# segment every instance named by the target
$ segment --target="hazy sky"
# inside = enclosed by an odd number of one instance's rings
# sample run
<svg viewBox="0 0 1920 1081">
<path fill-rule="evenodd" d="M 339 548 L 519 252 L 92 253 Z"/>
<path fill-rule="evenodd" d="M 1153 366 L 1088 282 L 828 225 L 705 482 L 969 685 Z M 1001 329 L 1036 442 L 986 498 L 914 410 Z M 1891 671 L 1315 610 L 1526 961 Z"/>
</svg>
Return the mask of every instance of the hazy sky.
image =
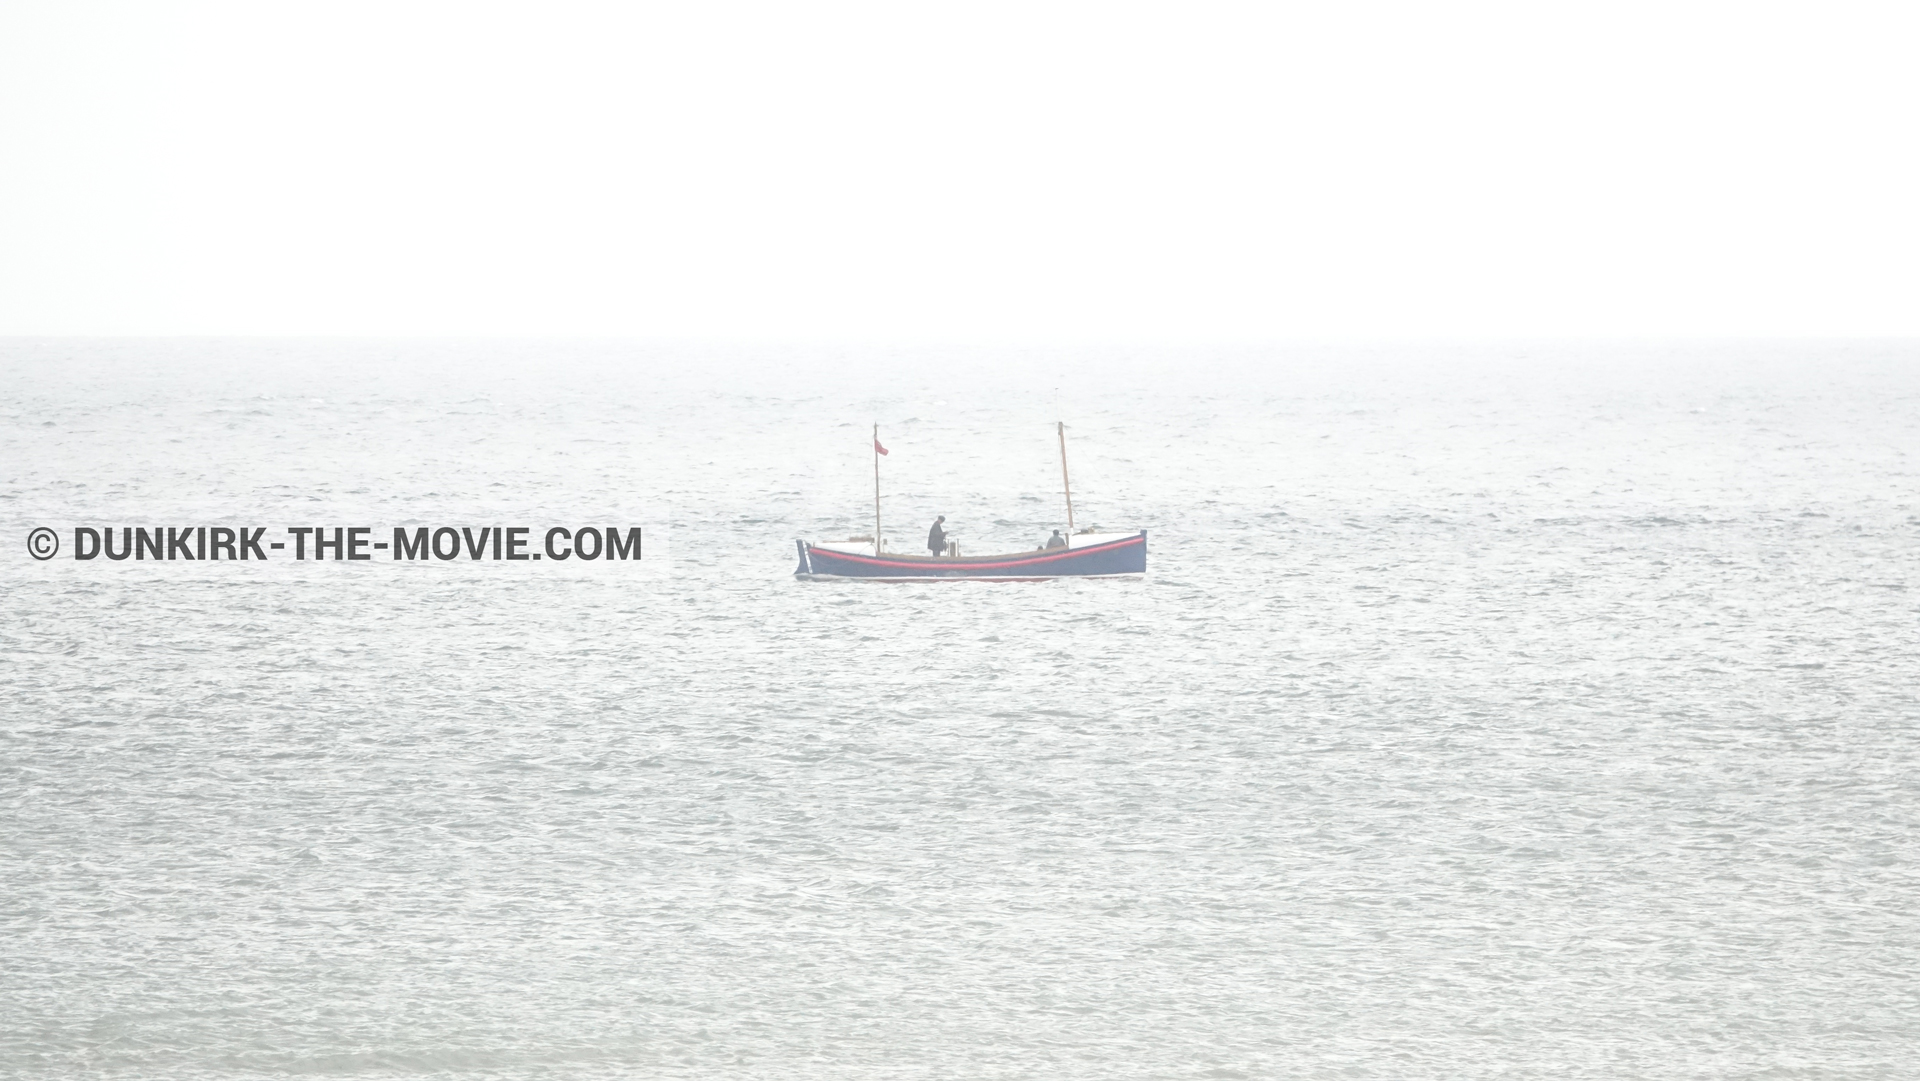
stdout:
<svg viewBox="0 0 1920 1081">
<path fill-rule="evenodd" d="M 1910 4 L 1785 3 L 837 4 L 130 3 L 0 0 L 0 333 L 599 334 L 678 337 L 1215 341 L 1332 336 L 1920 334 L 1920 8 Z"/>
</svg>

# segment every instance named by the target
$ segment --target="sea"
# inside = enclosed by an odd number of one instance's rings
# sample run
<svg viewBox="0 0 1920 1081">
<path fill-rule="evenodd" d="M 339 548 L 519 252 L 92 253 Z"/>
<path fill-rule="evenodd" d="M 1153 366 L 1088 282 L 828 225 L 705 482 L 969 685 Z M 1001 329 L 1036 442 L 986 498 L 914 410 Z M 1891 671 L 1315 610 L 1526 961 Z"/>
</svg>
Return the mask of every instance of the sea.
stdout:
<svg viewBox="0 0 1920 1081">
<path fill-rule="evenodd" d="M 11 339 L 0 342 L 0 1077 L 149 1079 L 322 1077 L 776 1079 L 1888 1079 L 1920 1076 L 1920 344 L 1909 341 L 1296 343 L 1269 347 L 772 345 L 594 341 Z M 73 559 L 79 527 L 414 528 L 546 527 L 643 528 L 641 560 L 249 560 Z M 1147 574 L 1130 579 L 900 584 L 795 580 L 795 542 L 873 535 L 896 551 L 917 551 L 937 514 L 966 554 L 1030 550 L 1066 523 L 1061 421 L 1077 528 L 1148 532 Z M 44 562 L 27 550 L 38 527 L 61 546 Z"/>
</svg>

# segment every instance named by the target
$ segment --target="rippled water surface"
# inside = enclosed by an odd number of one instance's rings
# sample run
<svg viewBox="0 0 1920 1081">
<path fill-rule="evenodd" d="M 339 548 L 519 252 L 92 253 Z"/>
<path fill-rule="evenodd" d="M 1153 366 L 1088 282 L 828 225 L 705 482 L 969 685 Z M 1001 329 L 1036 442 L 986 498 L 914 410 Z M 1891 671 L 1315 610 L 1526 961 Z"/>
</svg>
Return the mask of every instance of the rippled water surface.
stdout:
<svg viewBox="0 0 1920 1081">
<path fill-rule="evenodd" d="M 1469 347 L 1219 354 L 722 351 L 610 345 L 16 341 L 0 347 L 0 1075 L 171 1078 L 302 1074 L 682 1078 L 1902 1078 L 1920 1061 L 1920 662 L 1920 353 L 1905 345 Z M 22 540 L 36 524 L 529 524 L 603 519 L 648 527 L 647 564 L 606 575 L 527 564 L 190 566 L 29 561 Z M 1061 522 L 1054 417 L 1068 420 L 1079 522 L 1151 530 L 1145 579 L 1007 585 L 796 583 L 792 542 L 871 530 L 870 423 L 882 424 L 887 534 L 908 550 L 939 512 L 969 552 L 1031 547 Z"/>
</svg>

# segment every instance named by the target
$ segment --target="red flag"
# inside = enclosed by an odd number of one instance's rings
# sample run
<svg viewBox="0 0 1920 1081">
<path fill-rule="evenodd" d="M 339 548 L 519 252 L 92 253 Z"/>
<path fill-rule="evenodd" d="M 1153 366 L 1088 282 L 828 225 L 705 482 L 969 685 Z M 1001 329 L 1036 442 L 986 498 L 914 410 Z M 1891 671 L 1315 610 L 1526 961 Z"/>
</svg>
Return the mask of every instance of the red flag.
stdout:
<svg viewBox="0 0 1920 1081">
<path fill-rule="evenodd" d="M 881 455 L 887 455 L 890 453 L 876 438 L 874 441 L 874 448 L 877 453 Z"/>
</svg>

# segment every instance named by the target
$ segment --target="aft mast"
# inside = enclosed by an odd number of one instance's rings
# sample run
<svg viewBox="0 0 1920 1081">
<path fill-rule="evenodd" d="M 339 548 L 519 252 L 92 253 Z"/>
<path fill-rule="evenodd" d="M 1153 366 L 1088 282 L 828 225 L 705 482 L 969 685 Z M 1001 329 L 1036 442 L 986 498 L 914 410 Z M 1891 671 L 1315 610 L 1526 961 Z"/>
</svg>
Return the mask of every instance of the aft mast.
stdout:
<svg viewBox="0 0 1920 1081">
<path fill-rule="evenodd" d="M 876 558 L 882 554 L 881 543 L 881 507 L 879 461 L 880 455 L 886 452 L 878 439 L 878 427 L 876 422 L 873 427 L 873 461 L 875 492 L 874 505 L 875 524 L 873 538 Z"/>
<path fill-rule="evenodd" d="M 1069 536 L 1073 534 L 1074 524 L 1074 517 L 1065 441 L 1064 436 L 1064 423 L 1057 421 L 1061 458 L 1063 482 L 1066 503 Z"/>
</svg>

